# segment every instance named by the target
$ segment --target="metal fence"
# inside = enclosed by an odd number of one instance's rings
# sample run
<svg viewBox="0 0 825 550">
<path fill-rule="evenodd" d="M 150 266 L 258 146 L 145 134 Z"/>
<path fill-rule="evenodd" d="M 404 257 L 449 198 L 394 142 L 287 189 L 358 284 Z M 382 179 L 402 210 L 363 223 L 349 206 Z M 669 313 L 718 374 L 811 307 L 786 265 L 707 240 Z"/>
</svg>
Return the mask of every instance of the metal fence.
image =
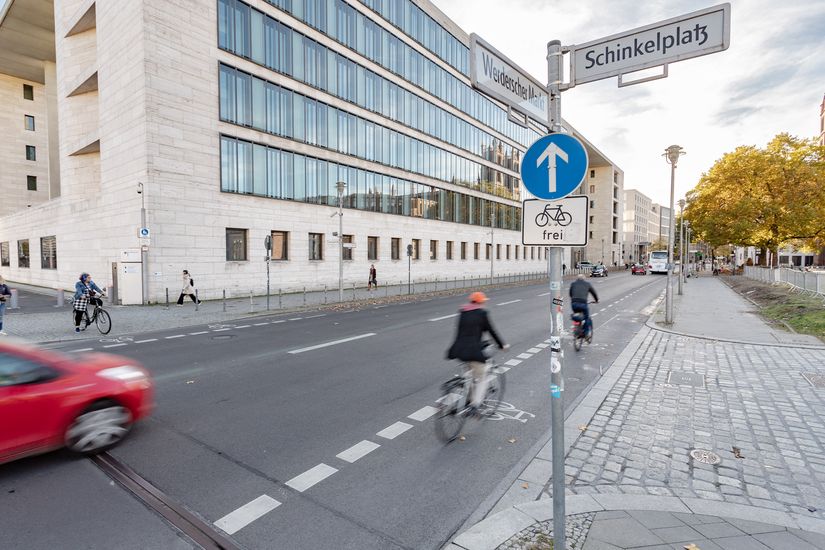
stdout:
<svg viewBox="0 0 825 550">
<path fill-rule="evenodd" d="M 764 282 L 771 283 L 785 283 L 797 289 L 810 292 L 818 295 L 825 296 L 825 272 L 811 271 L 804 271 L 786 268 L 771 268 L 751 266 L 746 266 L 744 273 L 747 277 Z"/>
</svg>

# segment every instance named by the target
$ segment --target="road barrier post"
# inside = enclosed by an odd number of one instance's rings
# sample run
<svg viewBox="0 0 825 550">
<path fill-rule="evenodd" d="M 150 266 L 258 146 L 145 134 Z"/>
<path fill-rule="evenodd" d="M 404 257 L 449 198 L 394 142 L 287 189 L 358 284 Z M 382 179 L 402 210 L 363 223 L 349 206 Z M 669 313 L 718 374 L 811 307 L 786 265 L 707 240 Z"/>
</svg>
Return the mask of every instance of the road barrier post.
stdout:
<svg viewBox="0 0 825 550">
<path fill-rule="evenodd" d="M 227 290 L 223 289 L 222 294 L 222 311 L 225 312 L 226 312 L 226 291 Z"/>
<path fill-rule="evenodd" d="M 200 299 L 199 301 L 198 290 L 196 287 L 195 292 L 195 310 L 198 311 L 199 311 Z"/>
<path fill-rule="evenodd" d="M 165 309 L 168 310 L 169 308 L 169 290 L 167 286 L 165 289 Z"/>
</svg>

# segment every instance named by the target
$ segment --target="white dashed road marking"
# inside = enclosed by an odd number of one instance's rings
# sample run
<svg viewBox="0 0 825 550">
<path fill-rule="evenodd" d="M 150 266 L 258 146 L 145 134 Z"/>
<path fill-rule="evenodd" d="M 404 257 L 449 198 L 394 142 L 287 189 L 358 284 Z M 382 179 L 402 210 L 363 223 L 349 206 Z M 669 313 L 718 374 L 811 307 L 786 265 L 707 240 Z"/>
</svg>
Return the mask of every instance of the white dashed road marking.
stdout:
<svg viewBox="0 0 825 550">
<path fill-rule="evenodd" d="M 505 365 L 508 365 L 512 367 L 517 366 L 523 361 L 516 359 L 512 359 L 505 362 Z"/>
<path fill-rule="evenodd" d="M 367 440 L 364 440 L 359 443 L 340 453 L 336 457 L 349 463 L 353 463 L 374 450 L 380 447 L 380 445 Z"/>
<path fill-rule="evenodd" d="M 433 322 L 442 320 L 458 316 L 458 313 L 454 313 L 452 314 L 440 317 L 434 318 L 429 319 L 430 322 Z"/>
<path fill-rule="evenodd" d="M 535 347 L 527 350 L 527 353 L 535 354 L 541 351 L 542 350 L 537 347 Z"/>
<path fill-rule="evenodd" d="M 177 334 L 179 335 L 166 336 L 165 339 L 175 339 L 185 337 L 185 335 L 181 334 Z"/>
<path fill-rule="evenodd" d="M 520 359 L 527 359 L 533 356 L 532 355 L 532 354 L 527 353 L 523 353 L 516 356 Z"/>
<path fill-rule="evenodd" d="M 197 335 L 206 334 L 210 332 L 208 331 L 199 331 L 197 332 L 189 333 L 189 335 Z"/>
<path fill-rule="evenodd" d="M 70 350 L 69 353 L 76 353 L 89 351 L 93 351 L 94 348 L 80 348 L 82 349 Z"/>
<path fill-rule="evenodd" d="M 370 337 L 375 335 L 375 333 L 368 333 L 364 334 L 342 339 L 328 342 L 304 348 L 294 350 L 287 352 L 290 354 L 298 354 L 339 344 Z"/>
<path fill-rule="evenodd" d="M 516 303 L 522 301 L 521 299 L 517 299 L 513 300 L 497 304 L 495 305 L 499 306 L 502 306 L 511 304 Z"/>
<path fill-rule="evenodd" d="M 545 343 L 540 343 L 535 346 L 537 348 L 544 349 L 548 347 L 550 345 Z"/>
<path fill-rule="evenodd" d="M 271 324 L 277 324 L 286 322 L 286 320 L 274 320 L 276 321 L 271 321 Z"/>
<path fill-rule="evenodd" d="M 322 317 L 326 316 L 326 314 L 317 314 L 319 315 L 314 315 L 305 317 L 305 319 L 310 319 Z"/>
<path fill-rule="evenodd" d="M 116 344 L 113 344 L 101 346 L 104 348 L 110 348 L 126 346 L 128 344 L 124 343 L 120 343 Z"/>
<path fill-rule="evenodd" d="M 503 366 L 501 366 L 497 368 L 500 373 L 504 373 L 510 370 L 510 367 Z"/>
<path fill-rule="evenodd" d="M 286 482 L 286 485 L 300 492 L 303 492 L 338 471 L 337 469 L 322 463 Z"/>
<path fill-rule="evenodd" d="M 235 533 L 250 523 L 261 517 L 281 505 L 280 502 L 266 495 L 262 495 L 220 519 L 215 522 L 215 525 L 230 535 Z"/>
<path fill-rule="evenodd" d="M 299 318 L 293 318 L 287 319 L 290 321 L 295 321 L 304 319 L 301 317 L 297 317 Z"/>
<path fill-rule="evenodd" d="M 262 326 L 267 325 L 270 323 L 268 322 L 264 322 L 262 323 L 255 323 L 254 326 Z"/>
<path fill-rule="evenodd" d="M 551 292 L 546 292 L 541 294 L 537 295 L 540 297 L 542 297 L 547 296 L 551 294 Z"/>
<path fill-rule="evenodd" d="M 441 403 L 449 405 L 461 398 L 463 394 L 453 392 L 446 395 L 436 400 L 437 403 Z"/>
<path fill-rule="evenodd" d="M 244 328 L 248 328 L 252 325 L 240 325 L 235 327 L 235 328 L 240 329 Z"/>
<path fill-rule="evenodd" d="M 430 406 L 426 406 L 413 413 L 407 417 L 417 421 L 423 421 L 429 418 L 435 414 L 438 410 L 437 408 Z"/>
<path fill-rule="evenodd" d="M 402 422 L 397 422 L 381 431 L 375 434 L 386 439 L 393 439 L 399 435 L 412 428 L 412 425 Z"/>
<path fill-rule="evenodd" d="M 230 328 L 222 328 L 220 329 L 214 329 L 213 332 L 217 332 L 233 330 Z"/>
</svg>

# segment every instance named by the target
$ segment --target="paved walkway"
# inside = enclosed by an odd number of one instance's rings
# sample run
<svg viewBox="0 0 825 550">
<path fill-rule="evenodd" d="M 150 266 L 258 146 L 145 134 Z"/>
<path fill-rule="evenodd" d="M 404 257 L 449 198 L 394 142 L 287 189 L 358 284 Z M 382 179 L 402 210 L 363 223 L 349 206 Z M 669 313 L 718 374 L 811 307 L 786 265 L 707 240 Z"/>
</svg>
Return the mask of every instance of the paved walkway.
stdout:
<svg viewBox="0 0 825 550">
<path fill-rule="evenodd" d="M 825 345 L 806 338 L 790 342 L 752 313 L 752 307 L 716 277 L 692 279 L 675 301 L 676 318 L 673 327 L 658 327 L 662 306 L 565 421 L 567 512 L 571 538 L 568 548 L 603 549 L 792 549 L 825 548 L 825 504 Z M 484 519 L 456 536 L 449 549 L 545 549 L 552 524 L 551 446 L 548 441 Z"/>
</svg>

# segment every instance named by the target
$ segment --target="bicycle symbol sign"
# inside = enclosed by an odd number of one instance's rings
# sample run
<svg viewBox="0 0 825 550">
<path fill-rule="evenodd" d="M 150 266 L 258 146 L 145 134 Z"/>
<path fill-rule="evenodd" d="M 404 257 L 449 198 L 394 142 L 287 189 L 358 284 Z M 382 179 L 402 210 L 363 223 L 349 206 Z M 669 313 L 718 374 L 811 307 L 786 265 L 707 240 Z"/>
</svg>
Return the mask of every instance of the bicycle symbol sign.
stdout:
<svg viewBox="0 0 825 550">
<path fill-rule="evenodd" d="M 584 179 L 588 165 L 588 157 L 587 152 L 581 141 L 568 134 L 556 133 L 541 137 L 532 144 L 525 154 L 521 166 L 521 174 L 524 185 L 533 196 L 543 199 L 552 200 L 563 198 L 571 194 L 581 183 Z"/>
<path fill-rule="evenodd" d="M 536 199 L 531 199 L 523 201 L 522 216 L 522 243 L 526 245 L 553 246 L 583 246 L 587 245 L 588 229 L 588 217 L 589 201 L 587 196 L 574 196 L 550 202 Z"/>
<path fill-rule="evenodd" d="M 566 226 L 570 224 L 572 220 L 571 214 L 563 211 L 562 206 L 559 204 L 554 206 L 550 204 L 547 204 L 542 212 L 541 212 L 536 216 L 535 221 L 536 225 L 540 227 L 545 227 L 550 221 L 554 221 L 560 226 Z"/>
</svg>

